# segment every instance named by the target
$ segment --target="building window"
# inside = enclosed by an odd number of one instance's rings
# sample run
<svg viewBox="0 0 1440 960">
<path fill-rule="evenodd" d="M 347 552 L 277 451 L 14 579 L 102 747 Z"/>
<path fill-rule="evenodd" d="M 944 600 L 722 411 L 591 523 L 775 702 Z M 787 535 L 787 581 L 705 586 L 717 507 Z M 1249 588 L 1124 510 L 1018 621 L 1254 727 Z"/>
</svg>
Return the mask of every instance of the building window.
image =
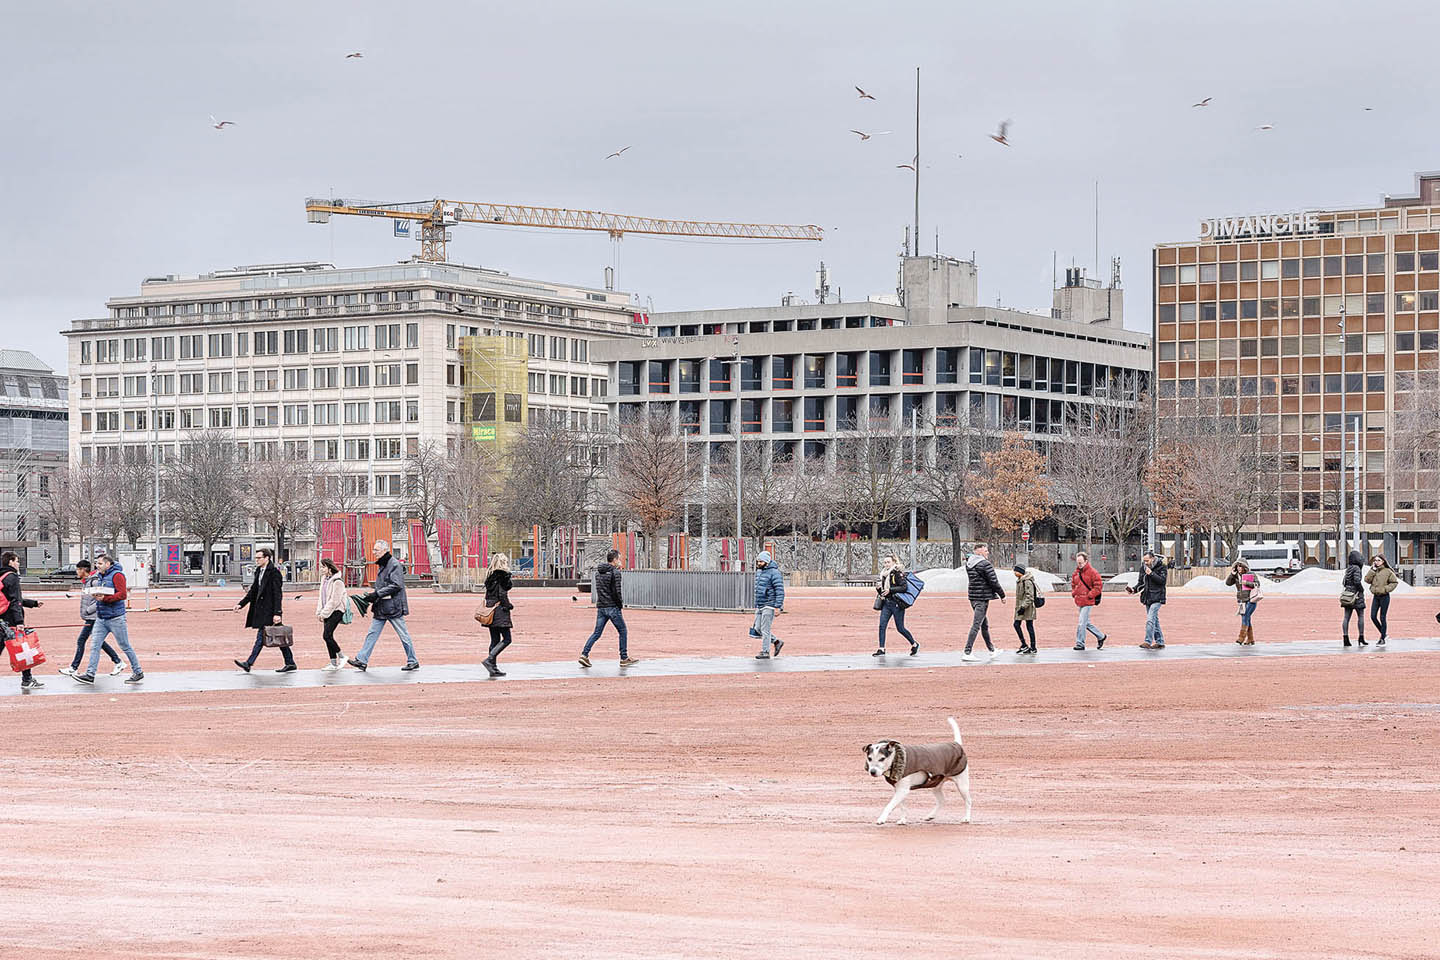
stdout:
<svg viewBox="0 0 1440 960">
<path fill-rule="evenodd" d="M 360 402 L 346 402 L 344 406 L 344 424 L 364 424 L 369 422 L 370 407 L 368 403 Z"/>
<path fill-rule="evenodd" d="M 290 329 L 284 331 L 283 343 L 285 354 L 309 353 L 309 329 Z"/>
<path fill-rule="evenodd" d="M 401 324 L 375 324 L 375 349 L 379 350 L 394 349 L 399 349 L 401 345 L 400 336 Z"/>
<path fill-rule="evenodd" d="M 405 324 L 406 340 L 405 344 L 406 348 L 418 348 L 420 345 L 419 324 L 414 322 Z"/>
<path fill-rule="evenodd" d="M 344 331 L 344 350 L 349 351 L 359 351 L 368 349 L 368 326 L 345 326 Z"/>
<path fill-rule="evenodd" d="M 328 353 L 339 352 L 339 327 L 334 327 L 314 328 L 312 337 L 313 353 Z"/>
<path fill-rule="evenodd" d="M 345 388 L 366 387 L 370 385 L 370 367 L 363 365 L 344 366 L 344 384 Z"/>
</svg>

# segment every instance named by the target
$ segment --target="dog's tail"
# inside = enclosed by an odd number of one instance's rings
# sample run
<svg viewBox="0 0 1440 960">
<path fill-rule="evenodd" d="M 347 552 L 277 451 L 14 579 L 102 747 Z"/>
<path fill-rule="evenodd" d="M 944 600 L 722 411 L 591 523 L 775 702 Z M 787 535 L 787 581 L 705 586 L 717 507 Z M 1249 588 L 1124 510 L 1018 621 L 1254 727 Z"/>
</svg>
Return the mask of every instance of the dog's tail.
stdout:
<svg viewBox="0 0 1440 960">
<path fill-rule="evenodd" d="M 953 731 L 955 742 L 958 744 L 963 744 L 960 730 L 953 716 L 946 719 Z"/>
</svg>

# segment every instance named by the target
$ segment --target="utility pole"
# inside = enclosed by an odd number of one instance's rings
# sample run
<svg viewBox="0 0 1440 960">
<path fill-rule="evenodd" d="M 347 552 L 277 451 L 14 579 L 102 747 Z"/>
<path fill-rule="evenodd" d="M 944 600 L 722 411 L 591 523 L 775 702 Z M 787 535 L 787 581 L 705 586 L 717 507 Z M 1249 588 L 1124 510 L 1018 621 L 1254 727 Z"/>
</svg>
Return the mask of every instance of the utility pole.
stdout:
<svg viewBox="0 0 1440 960">
<path fill-rule="evenodd" d="M 916 483 L 918 456 L 918 407 L 912 407 L 911 416 L 911 432 L 912 454 L 911 475 L 912 479 L 911 490 L 910 526 L 909 530 L 910 544 L 910 570 L 917 570 L 918 558 L 918 536 L 917 532 L 918 512 L 918 497 L 916 489 Z"/>
<path fill-rule="evenodd" d="M 920 254 L 919 240 L 920 236 L 920 216 L 919 212 L 920 198 L 920 69 L 917 65 L 916 72 L 916 107 L 915 130 L 914 177 L 914 250 L 917 258 Z"/>
<path fill-rule="evenodd" d="M 1353 503 L 1352 516 L 1353 521 L 1352 528 L 1353 541 L 1358 549 L 1360 537 L 1360 503 L 1361 499 L 1360 482 L 1360 432 L 1361 428 L 1360 419 L 1357 414 L 1354 425 L 1354 438 L 1352 472 Z"/>
<path fill-rule="evenodd" d="M 1345 516 L 1346 482 L 1344 458 L 1346 446 L 1349 417 L 1347 407 L 1347 351 L 1344 308 L 1342 303 L 1341 310 L 1341 318 L 1338 323 L 1341 333 L 1342 359 L 1341 380 L 1342 392 L 1342 421 L 1338 511 L 1339 525 L 1337 549 L 1337 569 L 1344 569 L 1348 557 L 1349 541 Z"/>
<path fill-rule="evenodd" d="M 733 339 L 734 350 L 733 369 L 735 392 L 734 420 L 735 424 L 735 506 L 736 560 L 737 570 L 743 571 L 742 557 L 743 549 L 742 502 L 742 491 L 741 487 L 742 471 L 741 457 L 742 449 L 742 415 L 743 401 L 741 397 L 743 385 L 740 349 L 740 338 L 736 335 Z"/>
<path fill-rule="evenodd" d="M 154 549 L 151 571 L 151 579 L 158 577 L 159 567 L 161 529 L 160 524 L 160 472 L 161 468 L 160 449 L 158 441 L 158 365 L 152 362 L 151 367 L 151 421 L 153 441 L 152 446 L 153 478 L 153 503 Z M 147 611 L 149 593 L 147 587 Z"/>
</svg>

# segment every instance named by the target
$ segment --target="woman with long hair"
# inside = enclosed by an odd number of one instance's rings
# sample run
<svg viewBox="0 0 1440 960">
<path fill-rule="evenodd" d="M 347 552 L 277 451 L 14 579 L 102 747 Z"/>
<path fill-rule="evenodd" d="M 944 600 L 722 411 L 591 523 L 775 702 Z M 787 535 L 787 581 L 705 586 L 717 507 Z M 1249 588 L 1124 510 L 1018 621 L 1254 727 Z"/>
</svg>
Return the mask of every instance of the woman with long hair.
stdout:
<svg viewBox="0 0 1440 960">
<path fill-rule="evenodd" d="M 1363 579 L 1370 587 L 1372 598 L 1371 621 L 1380 633 L 1377 645 L 1384 645 L 1388 632 L 1388 609 L 1392 593 L 1398 585 L 1399 578 L 1384 556 L 1376 554 L 1371 561 L 1371 569 L 1366 571 Z"/>
<path fill-rule="evenodd" d="M 323 625 L 323 637 L 331 663 L 322 669 L 332 673 L 342 668 L 346 658 L 334 638 L 335 628 L 343 621 L 349 601 L 345 591 L 344 575 L 333 560 L 325 558 L 320 561 L 325 571 L 320 587 L 316 615 Z"/>
<path fill-rule="evenodd" d="M 910 655 L 915 656 L 919 651 L 919 645 L 905 625 L 906 608 L 895 597 L 906 590 L 907 582 L 905 567 L 895 554 L 886 555 L 884 569 L 876 587 L 880 613 L 878 627 L 879 647 L 872 656 L 881 657 L 885 655 L 885 645 L 888 625 L 892 618 L 898 631 L 910 644 Z"/>
<path fill-rule="evenodd" d="M 511 634 L 512 624 L 511 612 L 513 605 L 509 599 L 509 593 L 512 583 L 508 557 L 504 553 L 498 552 L 492 556 L 484 583 L 484 605 L 493 609 L 493 617 L 489 625 L 490 643 L 488 654 L 482 664 L 492 678 L 506 675 L 498 667 L 497 658 L 512 642 Z"/>
</svg>

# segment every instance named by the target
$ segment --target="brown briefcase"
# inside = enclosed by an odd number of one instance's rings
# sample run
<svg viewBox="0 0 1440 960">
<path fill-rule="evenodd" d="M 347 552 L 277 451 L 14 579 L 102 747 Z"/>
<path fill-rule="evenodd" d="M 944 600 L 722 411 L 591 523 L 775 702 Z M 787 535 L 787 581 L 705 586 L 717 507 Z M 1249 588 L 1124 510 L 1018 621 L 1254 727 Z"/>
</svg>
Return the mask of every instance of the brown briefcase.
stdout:
<svg viewBox="0 0 1440 960">
<path fill-rule="evenodd" d="M 293 631 L 290 626 L 280 625 L 263 627 L 263 646 L 270 647 L 291 647 L 293 643 Z"/>
</svg>

